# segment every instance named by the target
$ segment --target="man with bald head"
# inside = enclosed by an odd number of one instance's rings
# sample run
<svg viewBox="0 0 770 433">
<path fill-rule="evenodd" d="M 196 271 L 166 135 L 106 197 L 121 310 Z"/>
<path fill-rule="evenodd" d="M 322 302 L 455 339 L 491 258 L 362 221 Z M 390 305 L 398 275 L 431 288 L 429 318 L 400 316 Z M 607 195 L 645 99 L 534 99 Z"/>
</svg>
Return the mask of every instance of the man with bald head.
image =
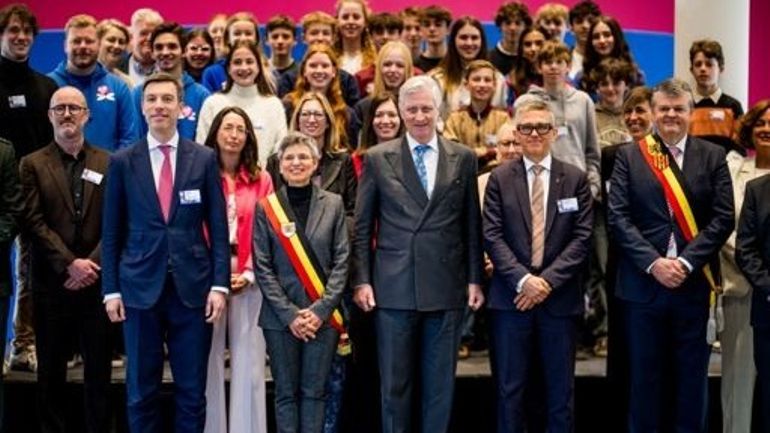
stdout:
<svg viewBox="0 0 770 433">
<path fill-rule="evenodd" d="M 111 364 L 108 335 L 109 322 L 101 302 L 100 277 L 100 250 L 102 202 L 108 159 L 107 153 L 92 146 L 84 139 L 84 128 L 91 115 L 84 96 L 77 88 L 66 86 L 56 91 L 51 98 L 48 114 L 54 133 L 53 143 L 23 158 L 20 164 L 22 187 L 25 204 L 24 211 L 25 230 L 31 242 L 31 260 L 30 275 L 34 275 L 30 282 L 33 293 L 38 360 L 38 412 L 42 432 L 64 432 L 68 396 L 66 390 L 66 367 L 72 337 L 78 339 L 84 360 L 85 408 L 86 431 L 92 433 L 108 431 L 107 394 L 110 381 Z"/>
</svg>

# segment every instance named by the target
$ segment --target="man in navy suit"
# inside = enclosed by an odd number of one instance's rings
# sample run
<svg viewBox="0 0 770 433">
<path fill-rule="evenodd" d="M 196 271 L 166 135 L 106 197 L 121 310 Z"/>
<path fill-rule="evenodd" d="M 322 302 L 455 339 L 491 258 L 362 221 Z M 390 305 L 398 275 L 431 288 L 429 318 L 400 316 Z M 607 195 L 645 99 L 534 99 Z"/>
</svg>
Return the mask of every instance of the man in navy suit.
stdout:
<svg viewBox="0 0 770 433">
<path fill-rule="evenodd" d="M 724 151 L 720 147 L 688 135 L 693 100 L 689 85 L 678 79 L 668 79 L 653 91 L 652 106 L 656 136 L 623 146 L 618 151 L 609 186 L 608 221 L 619 251 L 616 294 L 623 304 L 629 349 L 631 389 L 629 407 L 630 433 L 658 432 L 662 427 L 660 417 L 662 404 L 673 404 L 673 430 L 679 433 L 702 433 L 706 430 L 707 372 L 710 349 L 707 340 L 710 290 L 718 284 L 718 252 L 734 228 L 734 218 L 732 186 Z M 686 230 L 676 212 L 685 202 L 697 230 Z M 669 199 L 664 192 L 672 179 L 681 187 L 680 199 Z M 671 383 L 663 383 L 663 370 L 670 371 Z M 659 175 L 669 169 L 669 177 Z"/>
<path fill-rule="evenodd" d="M 492 364 L 497 387 L 497 431 L 503 433 L 526 432 L 524 391 L 531 373 L 530 360 L 536 360 L 544 374 L 548 418 L 547 431 L 553 433 L 568 433 L 574 430 L 573 406 L 576 326 L 583 309 L 581 286 L 581 276 L 589 250 L 593 218 L 591 193 L 585 173 L 576 167 L 553 158 L 550 149 L 557 136 L 554 115 L 545 101 L 532 100 L 518 107 L 514 120 L 516 126 L 515 139 L 522 146 L 523 156 L 522 160 L 505 163 L 493 171 L 488 182 L 483 209 L 483 227 L 485 248 L 494 266 L 489 295 Z"/>
<path fill-rule="evenodd" d="M 209 149 L 179 137 L 176 124 L 182 105 L 182 84 L 171 75 L 159 73 L 148 78 L 143 85 L 142 111 L 149 127 L 147 138 L 111 156 L 104 206 L 102 249 L 103 291 L 107 313 L 113 322 L 124 321 L 124 339 L 128 360 L 126 376 L 128 416 L 130 432 L 161 432 L 159 394 L 162 377 L 165 341 L 175 384 L 175 432 L 202 432 L 204 428 L 206 371 L 211 337 L 211 324 L 224 312 L 230 277 L 226 208 L 215 153 Z"/>
</svg>

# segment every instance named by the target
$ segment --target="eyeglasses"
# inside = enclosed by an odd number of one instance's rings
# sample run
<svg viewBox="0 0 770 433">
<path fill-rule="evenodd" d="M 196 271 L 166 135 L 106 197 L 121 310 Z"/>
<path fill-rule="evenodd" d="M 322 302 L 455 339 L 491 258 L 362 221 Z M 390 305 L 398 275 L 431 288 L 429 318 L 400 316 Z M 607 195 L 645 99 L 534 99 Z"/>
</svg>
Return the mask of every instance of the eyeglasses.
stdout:
<svg viewBox="0 0 770 433">
<path fill-rule="evenodd" d="M 497 146 L 503 148 L 514 147 L 518 146 L 518 143 L 514 140 L 502 140 L 497 142 Z"/>
<path fill-rule="evenodd" d="M 62 104 L 51 107 L 50 109 L 55 115 L 59 116 L 63 116 L 68 110 L 70 114 L 77 116 L 88 109 L 78 105 L 70 104 Z"/>
<path fill-rule="evenodd" d="M 303 119 L 309 119 L 312 117 L 318 119 L 325 119 L 325 113 L 318 111 L 302 111 L 299 113 L 299 117 Z"/>
<path fill-rule="evenodd" d="M 553 129 L 553 125 L 546 123 L 539 123 L 535 124 L 520 124 L 516 126 L 517 131 L 522 134 L 526 136 L 530 136 L 534 130 L 536 131 L 538 136 L 545 135 Z"/>
</svg>

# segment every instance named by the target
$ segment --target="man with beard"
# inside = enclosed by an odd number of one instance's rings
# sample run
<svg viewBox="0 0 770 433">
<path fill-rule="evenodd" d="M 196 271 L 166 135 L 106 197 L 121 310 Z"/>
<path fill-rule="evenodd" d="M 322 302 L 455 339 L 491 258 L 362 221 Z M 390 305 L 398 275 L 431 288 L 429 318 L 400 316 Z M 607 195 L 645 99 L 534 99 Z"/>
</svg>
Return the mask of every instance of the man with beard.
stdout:
<svg viewBox="0 0 770 433">
<path fill-rule="evenodd" d="M 108 431 L 107 398 L 111 371 L 109 337 L 109 323 L 101 302 L 100 275 L 102 201 L 108 154 L 90 145 L 84 137 L 84 127 L 90 118 L 84 95 L 74 87 L 66 86 L 55 92 L 50 103 L 49 118 L 54 130 L 54 141 L 46 147 L 25 157 L 20 165 L 25 204 L 23 229 L 28 233 L 31 249 L 30 280 L 36 314 L 35 327 L 39 360 L 38 377 L 38 414 L 43 432 L 64 432 L 67 407 L 66 367 L 73 337 L 79 342 L 84 361 L 85 418 L 86 432 L 93 433 Z"/>
<path fill-rule="evenodd" d="M 147 8 L 136 9 L 131 18 L 130 36 L 132 51 L 126 59 L 124 63 L 118 68 L 128 74 L 135 86 L 141 86 L 145 78 L 155 70 L 155 61 L 153 57 L 149 40 L 154 29 L 163 22 L 161 15 L 155 10 Z"/>
<path fill-rule="evenodd" d="M 155 60 L 157 71 L 169 74 L 183 84 L 182 108 L 177 124 L 179 135 L 183 138 L 194 140 L 201 106 L 210 93 L 205 87 L 199 84 L 188 74 L 183 69 L 182 41 L 184 32 L 181 26 L 174 22 L 165 22 L 156 27 L 150 38 L 150 44 L 152 48 L 152 55 Z M 142 86 L 137 86 L 133 91 L 134 106 L 137 113 L 142 113 L 141 107 L 143 90 Z M 141 116 L 137 116 L 140 136 L 144 136 L 148 133 L 147 121 Z"/>
<path fill-rule="evenodd" d="M 139 138 L 136 125 L 137 115 L 131 101 L 130 89 L 120 78 L 106 71 L 102 65 L 98 63 L 99 41 L 97 34 L 97 22 L 91 15 L 75 15 L 69 19 L 65 26 L 65 51 L 67 59 L 48 75 L 60 86 L 73 86 L 83 93 L 90 108 L 90 120 L 84 129 L 85 137 L 90 143 L 105 150 L 110 151 L 129 146 Z"/>
</svg>

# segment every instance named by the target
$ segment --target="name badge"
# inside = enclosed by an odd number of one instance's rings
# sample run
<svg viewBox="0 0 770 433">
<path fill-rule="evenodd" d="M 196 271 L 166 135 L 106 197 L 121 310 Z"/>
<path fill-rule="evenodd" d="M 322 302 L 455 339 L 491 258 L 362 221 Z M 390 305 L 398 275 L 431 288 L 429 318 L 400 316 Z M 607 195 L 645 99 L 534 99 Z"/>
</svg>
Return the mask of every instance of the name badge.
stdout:
<svg viewBox="0 0 770 433">
<path fill-rule="evenodd" d="M 568 127 L 566 126 L 560 126 L 558 127 L 557 128 L 557 136 L 567 136 L 568 134 Z"/>
<path fill-rule="evenodd" d="M 8 99 L 9 107 L 13 109 L 14 108 L 23 108 L 27 106 L 26 101 L 25 95 L 21 94 L 23 95 L 13 95 L 8 97 Z"/>
<path fill-rule="evenodd" d="M 82 179 L 96 185 L 100 185 L 103 179 L 104 175 L 95 171 L 86 168 L 83 171 L 81 178 Z"/>
<path fill-rule="evenodd" d="M 724 121 L 725 119 L 725 115 L 724 111 L 720 110 L 712 110 L 709 112 L 709 116 L 711 120 Z"/>
<path fill-rule="evenodd" d="M 180 191 L 180 205 L 201 204 L 201 197 L 200 190 L 196 189 L 194 190 L 190 190 Z"/>
<path fill-rule="evenodd" d="M 558 213 L 566 213 L 578 211 L 578 203 L 576 197 L 567 198 L 558 200 L 557 203 Z"/>
</svg>

